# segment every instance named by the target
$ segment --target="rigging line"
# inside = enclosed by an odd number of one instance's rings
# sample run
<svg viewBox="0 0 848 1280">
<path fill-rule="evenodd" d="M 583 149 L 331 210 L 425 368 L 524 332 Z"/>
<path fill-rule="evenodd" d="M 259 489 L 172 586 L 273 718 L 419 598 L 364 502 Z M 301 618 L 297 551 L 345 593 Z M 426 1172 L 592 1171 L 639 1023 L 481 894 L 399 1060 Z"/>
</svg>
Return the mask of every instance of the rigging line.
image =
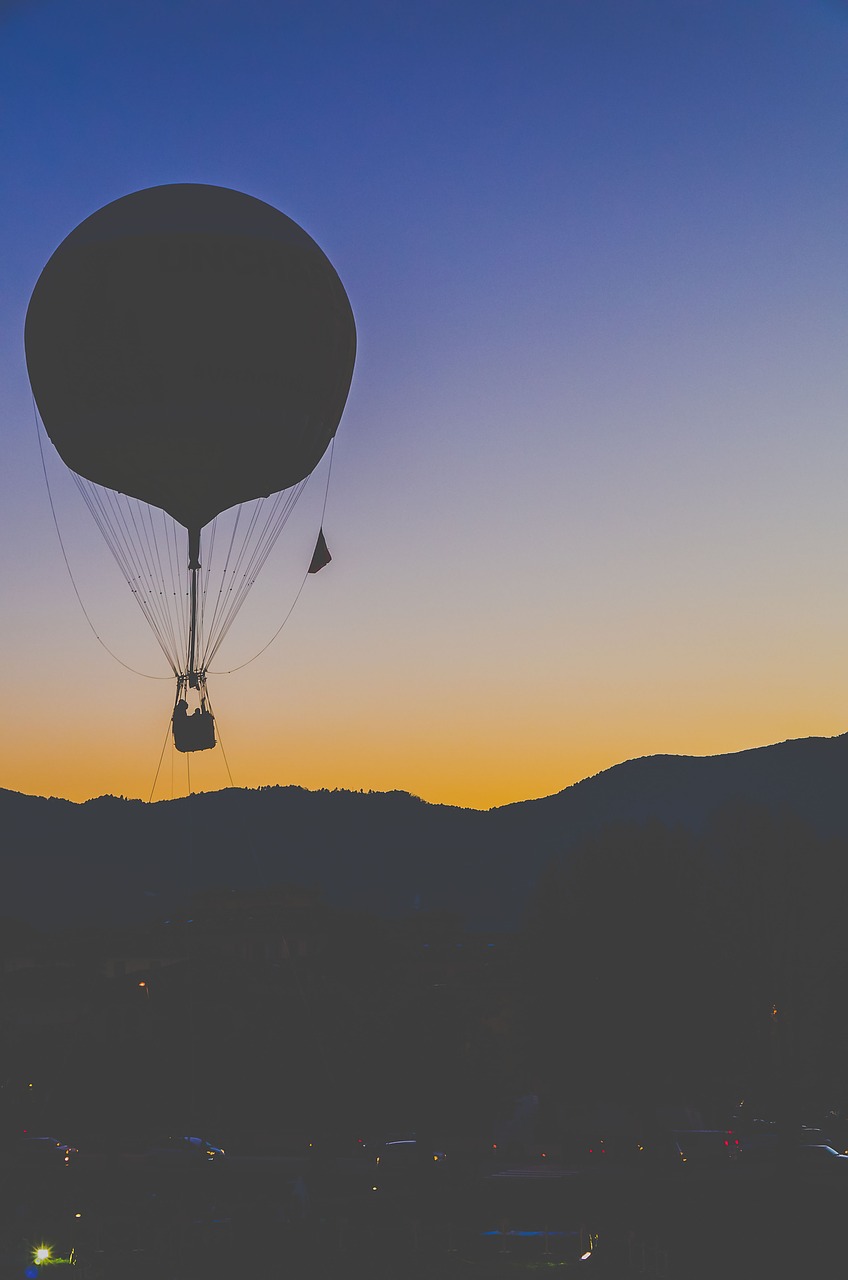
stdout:
<svg viewBox="0 0 848 1280">
<path fill-rule="evenodd" d="M 249 567 L 243 570 L 246 557 L 249 565 L 254 552 L 250 550 L 251 541 L 254 537 L 265 500 L 261 499 L 256 505 L 251 515 L 247 532 L 243 539 L 232 573 L 230 592 L 235 587 L 237 597 L 243 586 L 244 581 L 249 572 Z M 278 494 L 271 505 L 271 514 L 275 509 L 279 496 Z M 263 530 L 257 535 L 257 541 L 261 539 Z M 242 575 L 236 586 L 237 578 Z M 225 603 L 224 608 L 228 608 L 229 604 Z"/>
<path fill-rule="evenodd" d="M 226 614 L 220 623 L 217 635 L 210 639 L 209 648 L 209 660 L 211 661 L 225 639 L 253 584 L 257 575 L 268 556 L 285 523 L 283 518 L 272 532 L 271 538 L 267 545 L 261 548 L 262 558 L 254 565 L 251 573 L 242 580 L 234 598 L 229 604 Z M 289 514 L 294 504 L 290 504 L 288 508 Z"/>
<path fill-rule="evenodd" d="M 211 611 L 211 620 L 204 626 L 203 647 L 204 651 L 208 643 L 206 636 L 215 629 L 222 608 L 225 591 L 225 568 L 219 569 L 216 565 L 216 580 L 219 573 L 221 578 L 217 582 L 217 589 L 214 595 L 213 602 L 204 609 L 204 619 L 207 611 Z M 207 592 L 212 581 L 211 571 L 207 583 Z"/>
<path fill-rule="evenodd" d="M 183 610 L 183 606 L 179 592 L 181 588 L 176 570 L 175 557 L 172 551 L 169 523 L 169 518 L 165 512 L 160 509 L 162 531 L 167 559 L 171 597 L 173 601 L 173 614 L 176 630 L 183 634 L 185 629 L 180 626 Z M 172 520 L 172 526 L 175 527 Z"/>
<path fill-rule="evenodd" d="M 121 495 L 111 493 L 72 473 L 78 489 L 103 536 L 135 598 L 154 634 L 169 664 L 174 672 L 173 653 L 169 651 L 163 635 L 155 617 L 151 614 L 150 605 L 141 581 L 142 569 L 131 540 L 126 532 L 122 533 L 126 526 L 126 519 L 116 505 Z"/>
<path fill-rule="evenodd" d="M 221 571 L 221 580 L 214 603 L 211 620 L 204 630 L 202 649 L 204 656 L 202 665 L 205 665 L 206 655 L 212 644 L 212 638 L 219 627 L 223 625 L 229 609 L 228 595 L 232 590 L 232 584 L 227 588 L 227 575 L 234 579 L 247 546 L 255 528 L 256 520 L 265 499 L 259 499 L 253 506 L 246 533 L 241 540 L 240 547 L 233 570 L 228 570 L 238 528 L 238 524 L 247 504 L 242 504 L 237 512 L 225 563 Z"/>
<path fill-rule="evenodd" d="M 176 562 L 178 566 L 178 577 L 181 593 L 181 615 L 182 621 L 181 634 L 187 637 L 190 623 L 190 572 L 188 565 L 187 543 L 184 544 L 182 538 L 178 538 L 178 528 L 174 523 L 173 532 Z"/>
<path fill-rule="evenodd" d="M 166 583 L 162 557 L 162 549 L 157 538 L 152 508 L 145 506 L 140 509 L 143 525 L 147 532 L 151 553 L 155 557 L 156 567 L 156 581 L 159 586 L 159 593 L 162 615 L 166 619 L 170 641 L 173 645 L 176 641 L 173 616 L 169 606 Z"/>
<path fill-rule="evenodd" d="M 97 491 L 92 485 L 92 492 L 102 505 L 105 520 L 116 544 L 120 549 L 125 567 L 124 573 L 132 589 L 132 581 L 137 583 L 134 595 L 172 670 L 176 672 L 176 651 L 172 643 L 170 647 L 167 626 L 163 626 L 160 603 L 151 590 L 152 573 L 149 563 L 145 563 L 144 548 L 136 529 L 135 537 L 130 526 L 131 519 L 135 528 L 130 498 L 108 490 Z"/>
<path fill-rule="evenodd" d="M 206 654 L 213 652 L 228 629 L 233 619 L 240 609 L 245 595 L 249 591 L 251 584 L 249 565 L 237 582 L 234 576 L 223 598 L 219 602 L 215 617 L 205 639 L 204 650 Z"/>
<path fill-rule="evenodd" d="M 124 662 L 113 652 L 97 632 L 85 607 L 76 584 L 68 559 L 58 522 L 48 476 L 36 405 L 33 397 L 34 424 L 38 443 L 43 473 L 53 520 L 66 568 L 75 594 L 84 616 L 94 636 L 110 656 L 123 667 L 132 673 L 142 677 L 157 680 L 170 680 L 171 676 L 159 676 L 141 672 Z"/>
<path fill-rule="evenodd" d="M 87 486 L 87 492 L 101 513 L 104 535 L 135 599 L 173 671 L 173 653 L 169 649 L 156 617 L 151 610 L 151 604 L 143 578 L 143 569 L 139 562 L 138 556 L 124 527 L 126 522 L 120 510 L 114 511 L 118 495 L 113 495 L 111 502 L 104 501 L 105 495 L 94 486 Z M 114 512 L 110 516 L 110 505 Z"/>
<path fill-rule="evenodd" d="M 143 584 L 144 570 L 139 557 L 142 548 L 136 548 L 128 532 L 126 518 L 119 505 L 120 495 L 104 489 L 73 474 L 78 489 L 83 497 L 132 592 L 155 636 L 170 666 L 174 670 L 173 653 L 169 652 L 165 636 L 154 615 L 147 591 Z"/>
<path fill-rule="evenodd" d="M 200 587 L 198 599 L 199 605 L 199 631 L 202 636 L 204 629 L 204 622 L 206 611 L 206 603 L 211 577 L 211 567 L 214 562 L 213 558 L 214 538 L 214 526 L 216 517 L 211 523 L 210 535 L 208 539 L 201 537 L 200 560 L 201 564 Z"/>
<path fill-rule="evenodd" d="M 148 804 L 152 802 L 154 792 L 161 768 L 171 729 L 171 720 L 169 719 L 156 771 L 148 800 Z M 173 787 L 173 777 L 172 779 L 172 789 Z"/>
<path fill-rule="evenodd" d="M 230 597 L 236 577 L 247 553 L 250 541 L 254 535 L 259 515 L 265 499 L 260 499 L 255 505 L 249 523 L 248 530 L 241 543 L 241 547 L 235 564 L 232 570 L 230 587 L 226 587 L 226 573 L 222 573 L 222 581 L 215 602 L 212 618 L 205 633 L 203 646 L 204 656 L 214 647 L 216 634 L 225 626 L 234 602 Z M 237 594 L 243 588 L 244 577 L 237 587 Z M 280 495 L 276 495 L 274 503 Z"/>
<path fill-rule="evenodd" d="M 259 519 L 266 500 L 260 500 L 251 523 L 249 534 L 244 540 L 233 574 L 233 580 L 221 600 L 219 595 L 219 606 L 204 641 L 204 662 L 208 662 L 208 656 L 216 651 L 242 605 L 254 582 L 258 571 L 276 541 L 294 505 L 303 491 L 306 483 L 305 479 L 292 488 L 275 495 L 260 528 Z M 240 581 L 235 582 L 235 575 L 243 570 Z"/>
<path fill-rule="evenodd" d="M 182 635 L 185 629 L 181 624 L 183 619 L 184 609 L 182 576 L 180 571 L 176 539 L 176 525 L 164 510 L 160 509 L 162 536 L 167 557 L 169 592 L 170 590 L 169 611 L 173 611 L 175 630 Z"/>
<path fill-rule="evenodd" d="M 215 602 L 213 613 L 208 629 L 208 637 L 214 635 L 216 628 L 221 626 L 228 612 L 231 603 L 228 598 L 232 590 L 235 578 L 256 524 L 264 499 L 259 499 L 253 505 L 253 509 L 248 519 L 247 532 L 241 537 L 239 549 L 233 568 L 229 568 L 236 541 L 239 524 L 248 504 L 241 504 L 237 511 L 225 562 L 221 571 L 221 582 Z M 210 648 L 210 638 L 204 639 L 204 651 Z M 229 588 L 227 584 L 228 574 L 230 579 Z"/>
<path fill-rule="evenodd" d="M 135 575 L 132 567 L 128 561 L 126 553 L 118 538 L 118 531 L 112 528 L 104 504 L 102 496 L 97 490 L 81 477 L 72 472 L 75 484 L 109 549 L 116 561 L 119 569 L 127 581 L 131 591 L 135 594 Z"/>
<path fill-rule="evenodd" d="M 245 569 L 245 580 L 250 585 L 263 565 L 305 488 L 306 480 L 303 480 L 285 495 L 280 494 L 268 516 L 252 550 Z"/>
<path fill-rule="evenodd" d="M 182 603 L 177 573 L 175 571 L 175 559 L 172 553 L 171 539 L 169 535 L 169 522 L 171 518 L 161 509 L 158 514 L 162 518 L 152 525 L 154 537 L 162 565 L 162 580 L 164 587 L 163 604 L 170 620 L 170 626 L 175 654 L 179 649 L 178 637 L 184 633 L 182 622 Z"/>
<path fill-rule="evenodd" d="M 217 597 L 212 604 L 209 600 L 209 593 L 217 572 L 217 564 L 215 552 L 216 536 L 220 517 L 215 516 L 208 526 L 209 534 L 202 542 L 201 553 L 201 591 L 199 601 L 198 640 L 198 651 L 201 656 L 200 664 L 202 668 L 208 629 L 207 618 L 210 611 L 213 616 L 217 605 Z"/>
<path fill-rule="evenodd" d="M 258 566 L 257 572 L 260 570 L 281 531 L 305 485 L 305 480 L 300 489 L 290 495 L 290 501 L 286 503 L 286 508 L 281 514 L 272 540 L 265 551 L 264 557 Z M 288 612 L 279 627 L 265 646 L 242 666 L 247 665 L 262 653 L 273 642 L 288 620 L 304 588 L 308 572 L 308 567 L 297 593 Z M 228 618 L 226 625 L 216 639 L 214 646 L 210 648 L 208 661 L 211 662 L 221 645 L 234 619 L 236 610 L 234 610 Z M 328 470 L 321 520 L 322 525 L 326 506 L 331 470 L 331 464 Z M 242 667 L 237 667 L 232 670 L 238 670 Z"/>
<path fill-rule="evenodd" d="M 232 674 L 242 669 L 257 659 L 272 644 L 288 621 L 297 603 L 306 583 L 309 574 L 307 569 L 296 595 L 289 609 L 280 625 L 263 647 L 259 650 L 249 659 L 235 667 L 222 671 L 210 672 L 210 674 L 217 675 Z M 215 651 L 213 650 L 208 657 L 210 662 L 214 659 Z"/>
<path fill-rule="evenodd" d="M 146 612 L 149 608 L 145 578 L 145 571 L 139 548 L 134 545 L 129 533 L 126 515 L 119 506 L 117 494 L 101 490 L 85 481 L 85 488 L 101 512 L 104 524 L 123 570 L 136 586 L 136 590 L 140 593 L 139 600 Z"/>
<path fill-rule="evenodd" d="M 298 488 L 291 493 L 279 511 L 275 511 L 273 524 L 270 520 L 264 534 L 264 540 L 258 544 L 249 570 L 253 577 L 258 573 L 276 542 L 304 491 L 306 482 L 304 481 Z"/>
<path fill-rule="evenodd" d="M 262 550 L 262 555 L 255 568 L 255 575 L 260 572 L 282 530 L 289 518 L 308 481 L 308 476 L 297 490 L 291 491 L 284 507 L 278 517 L 276 527 L 272 530 L 268 541 Z M 215 651 L 219 649 L 235 616 L 235 610 L 228 620 L 226 630 L 218 637 L 215 647 Z M 328 469 L 321 519 L 322 524 L 325 511 L 331 470 L 331 465 Z M 308 568 L 306 573 L 291 608 L 296 604 L 308 573 Z M 291 613 L 291 609 L 281 625 L 285 625 Z M 272 640 L 279 634 L 279 628 Z"/>
<path fill-rule="evenodd" d="M 156 573 L 153 552 L 146 526 L 143 506 L 126 496 L 121 504 L 119 496 L 114 505 L 126 513 L 131 523 L 134 536 L 128 536 L 129 544 L 136 549 L 144 570 L 146 583 L 147 601 L 151 617 L 155 617 L 158 630 L 164 644 L 173 645 L 173 637 L 169 634 L 170 630 L 167 610 L 163 608 L 162 593 Z"/>
<path fill-rule="evenodd" d="M 167 611 L 163 612 L 162 594 L 155 571 L 155 566 L 146 528 L 142 503 L 127 499 L 126 506 L 133 532 L 132 545 L 137 548 L 144 565 L 148 586 L 148 598 L 151 611 L 157 617 L 163 638 L 167 641 L 173 638 L 169 636 L 169 622 Z"/>
<path fill-rule="evenodd" d="M 247 532 L 242 542 L 233 571 L 233 577 L 240 573 L 251 540 L 259 523 L 260 518 L 267 499 L 262 497 L 255 505 L 254 509 L 251 513 Z M 275 495 L 271 507 L 272 513 L 276 505 L 279 495 Z"/>
<path fill-rule="evenodd" d="M 207 642 L 205 665 L 212 661 L 226 636 L 255 580 L 271 552 L 307 483 L 308 477 L 291 490 L 278 495 L 273 508 L 260 535 L 247 569 L 233 600 L 228 603 L 218 625 L 217 633 L 212 632 Z"/>
<path fill-rule="evenodd" d="M 217 675 L 234 673 L 249 665 L 259 657 L 271 646 L 285 626 L 296 606 L 306 583 L 309 573 L 308 567 L 297 593 L 288 611 L 280 625 L 264 646 L 249 659 L 235 667 L 222 672 L 210 673 Z M 323 521 L 326 510 L 332 467 L 335 436 L 331 442 L 330 457 L 321 518 L 320 527 L 323 527 Z M 210 662 L 214 655 L 210 654 Z"/>
<path fill-rule="evenodd" d="M 209 532 L 207 539 L 202 539 L 201 554 L 201 587 L 199 617 L 199 647 L 201 654 L 205 648 L 206 625 L 208 594 L 213 578 L 213 568 L 215 564 L 214 548 L 218 519 L 216 515 L 208 526 Z"/>
<path fill-rule="evenodd" d="M 221 752 L 231 786 L 235 788 L 235 785 L 224 748 L 220 732 L 220 727 L 214 715 L 214 709 L 207 689 L 205 689 L 205 693 L 210 712 L 213 716 L 217 733 L 217 742 Z"/>
</svg>

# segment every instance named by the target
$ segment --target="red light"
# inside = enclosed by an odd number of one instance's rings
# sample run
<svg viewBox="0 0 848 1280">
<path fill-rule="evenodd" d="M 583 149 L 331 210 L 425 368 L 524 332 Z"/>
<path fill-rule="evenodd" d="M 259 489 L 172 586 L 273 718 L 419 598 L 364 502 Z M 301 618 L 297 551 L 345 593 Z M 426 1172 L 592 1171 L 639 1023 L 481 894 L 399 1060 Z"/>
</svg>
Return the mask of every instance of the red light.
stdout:
<svg viewBox="0 0 848 1280">
<path fill-rule="evenodd" d="M 725 1147 L 729 1147 L 729 1142 L 726 1138 L 724 1141 L 724 1143 Z"/>
<path fill-rule="evenodd" d="M 593 1150 L 591 1147 L 589 1150 L 589 1154 L 593 1154 Z"/>
<path fill-rule="evenodd" d="M 605 1154 L 605 1148 L 602 1148 L 600 1153 L 603 1154 Z"/>
<path fill-rule="evenodd" d="M 492 1144 L 492 1149 L 495 1150 L 497 1150 L 497 1144 L 495 1143 Z"/>
<path fill-rule="evenodd" d="M 545 1152 L 541 1152 L 540 1154 L 541 1158 L 546 1158 L 546 1154 Z"/>
</svg>

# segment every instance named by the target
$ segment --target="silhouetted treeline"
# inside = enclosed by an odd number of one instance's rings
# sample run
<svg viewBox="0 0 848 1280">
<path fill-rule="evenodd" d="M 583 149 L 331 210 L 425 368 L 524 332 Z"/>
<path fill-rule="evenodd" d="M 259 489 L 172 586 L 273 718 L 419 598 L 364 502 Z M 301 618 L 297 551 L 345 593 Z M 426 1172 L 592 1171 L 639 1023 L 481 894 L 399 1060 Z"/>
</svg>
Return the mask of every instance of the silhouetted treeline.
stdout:
<svg viewBox="0 0 848 1280">
<path fill-rule="evenodd" d="M 792 812 L 819 838 L 848 838 L 848 814 L 842 798 L 848 762 L 848 734 L 830 739 L 806 739 L 715 757 L 656 756 L 625 762 L 551 796 L 484 812 L 427 803 L 405 793 L 309 792 L 297 787 L 233 789 L 152 804 L 106 796 L 80 805 L 0 791 L 0 828 L 3 832 L 4 912 L 38 925 L 64 928 L 82 923 L 129 924 L 168 916 L 187 895 L 220 885 L 246 888 L 284 882 L 320 887 L 330 905 L 402 917 L 418 902 L 427 910 L 455 910 L 472 928 L 516 928 L 543 867 L 613 822 L 638 823 L 654 819 L 703 839 L 720 809 L 738 797 L 771 813 Z"/>
<path fill-rule="evenodd" d="M 525 922 L 520 1007 L 527 1068 L 555 1109 L 615 1100 L 645 1109 L 670 1100 L 698 1105 L 706 1114 L 728 1117 L 742 1099 L 765 1115 L 792 1104 L 810 1113 L 844 1101 L 848 1076 L 848 958 L 843 921 L 848 847 L 844 841 L 824 839 L 788 815 L 781 818 L 756 806 L 735 804 L 717 813 L 701 837 L 657 823 L 610 825 L 545 870 Z"/>
<path fill-rule="evenodd" d="M 845 945 L 846 841 L 824 835 L 792 817 L 739 801 L 715 812 L 700 834 L 656 821 L 610 823 L 547 862 L 519 931 L 509 935 L 469 931 L 467 918 L 447 911 L 411 911 L 397 918 L 321 904 L 320 893 L 302 891 L 297 928 L 312 931 L 304 948 L 275 949 L 271 916 L 256 914 L 271 889 L 245 894 L 247 914 L 226 926 L 230 889 L 194 900 L 223 904 L 221 921 L 181 918 L 141 928 L 42 930 L 7 919 L 0 934 L 5 968 L 1 1004 L 5 1114 L 45 1126 L 172 1128 L 246 1134 L 288 1129 L 302 1118 L 312 1124 L 485 1131 L 517 1094 L 538 1093 L 548 1129 L 566 1128 L 569 1118 L 604 1103 L 652 1112 L 658 1105 L 689 1104 L 721 1124 L 741 1101 L 764 1116 L 815 1114 L 848 1101 L 848 949 Z"/>
</svg>

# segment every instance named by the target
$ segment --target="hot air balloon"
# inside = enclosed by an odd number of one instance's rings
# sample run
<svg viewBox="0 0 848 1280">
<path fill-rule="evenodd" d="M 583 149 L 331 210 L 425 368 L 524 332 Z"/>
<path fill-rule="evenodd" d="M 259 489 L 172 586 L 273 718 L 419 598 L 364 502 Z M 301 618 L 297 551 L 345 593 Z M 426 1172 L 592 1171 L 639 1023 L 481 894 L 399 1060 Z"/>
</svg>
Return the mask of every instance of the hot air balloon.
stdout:
<svg viewBox="0 0 848 1280">
<path fill-rule="evenodd" d="M 112 202 L 83 221 L 57 248 L 36 282 L 26 317 L 25 347 L 32 390 L 45 430 L 73 474 L 168 657 L 178 684 L 172 723 L 175 746 L 185 752 L 215 746 L 214 723 L 205 688 L 209 662 L 304 484 L 326 451 L 338 427 L 352 378 L 357 338 L 350 303 L 333 266 L 312 238 L 286 215 L 255 197 L 212 185 L 176 184 L 144 189 Z M 249 532 L 227 600 L 204 633 L 201 535 L 220 514 L 240 504 L 254 504 L 242 522 Z M 185 605 L 167 617 L 144 573 L 167 555 L 186 566 Z M 313 563 L 330 558 L 320 530 Z M 181 546 L 164 513 L 185 530 Z M 200 705 L 188 715 L 189 689 Z M 148 546 L 153 535 L 161 540 L 155 553 Z"/>
</svg>

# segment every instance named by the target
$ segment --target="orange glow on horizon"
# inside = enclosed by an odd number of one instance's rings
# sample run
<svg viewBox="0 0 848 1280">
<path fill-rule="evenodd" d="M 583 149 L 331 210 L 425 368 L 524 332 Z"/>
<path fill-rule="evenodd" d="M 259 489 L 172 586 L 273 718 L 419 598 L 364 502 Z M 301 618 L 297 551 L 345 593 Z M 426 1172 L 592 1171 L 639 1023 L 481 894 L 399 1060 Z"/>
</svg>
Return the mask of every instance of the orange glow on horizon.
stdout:
<svg viewBox="0 0 848 1280">
<path fill-rule="evenodd" d="M 229 787 L 298 786 L 309 790 L 406 791 L 432 803 L 484 809 L 550 795 L 629 759 L 658 754 L 706 756 L 741 751 L 794 737 L 834 736 L 843 730 L 833 723 L 813 724 L 801 714 L 753 729 L 749 724 L 705 723 L 686 733 L 679 726 L 654 723 L 647 732 L 625 727 L 605 741 L 596 725 L 588 724 L 581 734 L 575 727 L 566 742 L 550 722 L 487 733 L 485 725 L 451 733 L 426 731 L 369 738 L 350 727 L 328 738 L 299 724 L 288 734 L 266 731 L 261 737 L 241 734 L 222 717 L 222 735 L 233 782 L 220 749 L 182 757 L 167 742 L 152 799 L 157 801 Z M 0 755 L 3 780 L 6 789 L 81 802 L 106 794 L 149 800 L 159 754 L 155 742 L 105 732 L 103 741 L 90 744 L 88 751 L 74 751 L 72 743 L 58 738 L 51 744 L 37 744 Z"/>
</svg>

